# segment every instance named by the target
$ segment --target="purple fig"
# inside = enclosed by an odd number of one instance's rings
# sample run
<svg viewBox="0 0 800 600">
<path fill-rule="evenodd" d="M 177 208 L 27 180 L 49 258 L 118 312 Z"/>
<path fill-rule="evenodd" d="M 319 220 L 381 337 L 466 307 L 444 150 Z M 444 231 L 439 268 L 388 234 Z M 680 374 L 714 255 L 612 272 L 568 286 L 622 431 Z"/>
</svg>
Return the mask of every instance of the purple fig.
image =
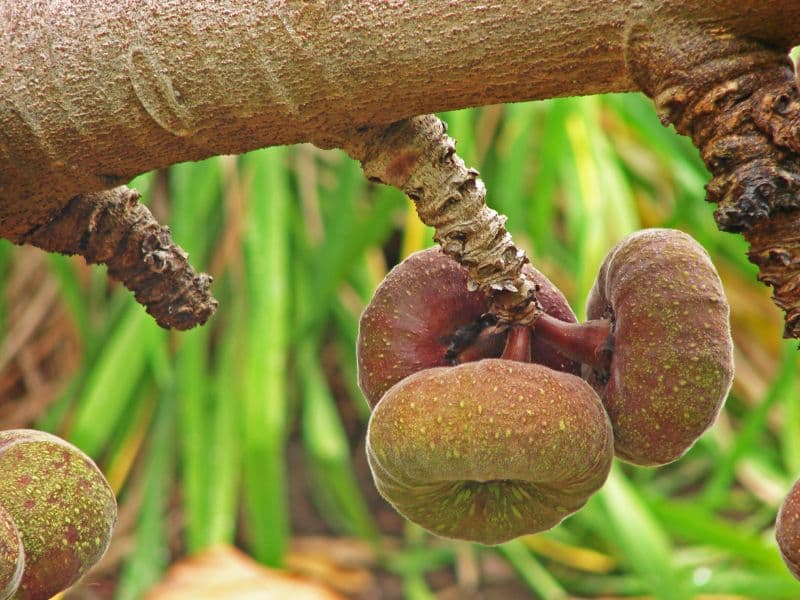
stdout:
<svg viewBox="0 0 800 600">
<path fill-rule="evenodd" d="M 436 247 L 412 254 L 392 270 L 378 288 L 361 317 L 357 347 L 360 386 L 370 406 L 374 406 L 385 392 L 396 383 L 415 372 L 432 367 L 450 366 L 483 358 L 497 358 L 502 354 L 508 332 L 495 327 L 486 316 L 490 304 L 488 295 L 482 291 L 468 291 L 468 271 Z M 527 264 L 523 273 L 538 285 L 537 297 L 544 311 L 563 321 L 575 322 L 575 317 L 562 293 L 542 274 Z M 580 365 L 543 344 L 533 342 L 533 361 L 563 371 L 579 373 Z"/>
<path fill-rule="evenodd" d="M 534 336 L 584 364 L 583 375 L 598 392 L 609 414 L 614 430 L 616 455 L 624 461 L 644 466 L 662 465 L 679 458 L 715 420 L 729 391 L 733 375 L 732 344 L 729 321 L 729 307 L 718 275 L 706 252 L 693 238 L 677 230 L 649 229 L 632 234 L 615 246 L 605 258 L 587 301 L 587 323 L 577 325 L 561 323 L 545 315 L 534 323 Z"/>
<path fill-rule="evenodd" d="M 13 597 L 21 583 L 25 560 L 25 556 L 21 538 L 16 526 L 10 514 L 0 505 L 0 600 L 7 600 Z"/>
</svg>

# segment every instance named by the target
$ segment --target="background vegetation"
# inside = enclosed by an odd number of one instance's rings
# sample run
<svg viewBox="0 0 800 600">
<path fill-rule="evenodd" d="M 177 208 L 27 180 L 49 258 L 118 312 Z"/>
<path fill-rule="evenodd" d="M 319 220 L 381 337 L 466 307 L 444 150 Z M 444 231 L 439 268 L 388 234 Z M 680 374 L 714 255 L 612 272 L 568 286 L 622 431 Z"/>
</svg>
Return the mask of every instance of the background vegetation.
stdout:
<svg viewBox="0 0 800 600">
<path fill-rule="evenodd" d="M 68 258 L 0 244 L 0 331 L 0 415 L 2 428 L 33 426 L 65 436 L 95 458 L 107 474 L 120 500 L 121 520 L 111 550 L 77 597 L 139 598 L 160 579 L 170 562 L 214 544 L 235 544 L 263 562 L 318 577 L 353 597 L 464 598 L 477 589 L 487 597 L 618 597 L 799 598 L 800 588 L 783 567 L 771 533 L 777 506 L 800 470 L 800 409 L 796 343 L 781 342 L 781 316 L 756 278 L 741 237 L 717 232 L 704 196 L 705 170 L 690 142 L 660 125 L 650 102 L 638 95 L 617 95 L 490 107 L 444 115 L 462 158 L 482 172 L 490 205 L 509 216 L 508 227 L 536 265 L 564 290 L 578 316 L 603 254 L 622 236 L 641 227 L 677 227 L 695 236 L 711 253 L 731 301 L 737 380 L 717 425 L 680 462 L 655 470 L 616 465 L 605 488 L 555 530 L 492 548 L 440 540 L 404 523 L 376 496 L 366 469 L 362 441 L 369 411 L 357 387 L 354 351 L 359 313 L 389 268 L 409 253 L 431 244 L 431 232 L 419 224 L 410 204 L 398 191 L 366 182 L 358 165 L 342 154 L 304 146 L 270 149 L 239 157 L 220 157 L 145 175 L 133 182 L 199 268 L 212 272 L 221 309 L 206 327 L 177 335 L 160 330 L 124 290 L 107 283 L 104 272 Z"/>
</svg>

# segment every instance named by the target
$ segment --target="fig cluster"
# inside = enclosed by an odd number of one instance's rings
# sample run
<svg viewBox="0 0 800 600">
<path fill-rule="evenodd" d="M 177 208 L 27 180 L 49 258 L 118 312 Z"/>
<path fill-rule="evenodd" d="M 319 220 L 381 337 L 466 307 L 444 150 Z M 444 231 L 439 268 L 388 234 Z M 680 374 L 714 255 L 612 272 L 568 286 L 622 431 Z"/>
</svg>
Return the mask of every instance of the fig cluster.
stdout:
<svg viewBox="0 0 800 600">
<path fill-rule="evenodd" d="M 90 458 L 74 446 L 51 434 L 32 430 L 10 430 L 0 432 L 0 599 L 45 600 L 70 586 L 101 558 L 108 546 L 117 514 L 115 498 L 105 478 Z"/>
<path fill-rule="evenodd" d="M 614 454 L 623 461 L 644 466 L 662 465 L 679 458 L 714 421 L 730 388 L 733 373 L 729 310 L 717 272 L 704 249 L 691 237 L 677 230 L 649 229 L 628 236 L 612 249 L 602 264 L 586 303 L 588 321 L 579 324 L 562 293 L 542 274 L 527 264 L 524 275 L 535 283 L 542 314 L 529 326 L 499 324 L 489 313 L 492 297 L 480 290 L 470 291 L 467 270 L 435 248 L 412 255 L 388 273 L 361 317 L 357 349 L 360 386 L 372 410 L 367 436 L 367 455 L 377 489 L 402 515 L 438 535 L 493 544 L 550 528 L 578 509 L 605 483 Z"/>
</svg>

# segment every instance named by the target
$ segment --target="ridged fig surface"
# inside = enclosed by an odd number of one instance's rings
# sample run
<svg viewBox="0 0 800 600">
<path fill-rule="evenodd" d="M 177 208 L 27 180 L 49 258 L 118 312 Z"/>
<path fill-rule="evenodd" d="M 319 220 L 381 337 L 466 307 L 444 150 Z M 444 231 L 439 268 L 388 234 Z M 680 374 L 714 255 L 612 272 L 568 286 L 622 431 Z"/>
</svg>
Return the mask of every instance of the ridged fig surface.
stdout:
<svg viewBox="0 0 800 600">
<path fill-rule="evenodd" d="M 20 584 L 25 563 L 25 556 L 21 538 L 18 530 L 10 514 L 0 505 L 0 600 L 6 600 L 13 597 Z"/>
<path fill-rule="evenodd" d="M 583 379 L 539 365 L 499 359 L 486 359 L 453 367 L 433 368 L 413 374 L 389 389 L 372 412 L 367 435 L 367 454 L 377 489 L 403 516 L 440 536 L 497 544 L 521 535 L 549 529 L 580 507 L 605 482 L 614 452 L 611 425 L 597 395 Z"/>
<path fill-rule="evenodd" d="M 798 579 L 800 579 L 800 479 L 794 484 L 781 506 L 776 519 L 775 534 L 781 555 L 790 572 Z"/>
<path fill-rule="evenodd" d="M 456 332 L 477 322 L 489 309 L 489 296 L 481 290 L 469 292 L 467 270 L 436 247 L 414 253 L 389 272 L 361 316 L 357 346 L 359 384 L 370 406 L 374 406 L 391 386 L 411 374 L 424 369 L 452 364 L 445 356 L 450 340 Z M 541 272 L 526 264 L 524 273 L 539 286 L 537 296 L 544 311 L 564 321 L 575 322 L 575 316 L 562 293 Z M 567 372 L 579 373 L 579 365 L 546 346 L 534 341 L 532 351 L 534 361 Z M 496 336 L 480 337 L 470 359 L 500 357 L 506 336 L 505 332 Z"/>
<path fill-rule="evenodd" d="M 12 517 L 22 538 L 26 559 L 21 585 L 15 598 L 30 600 L 45 600 L 71 585 L 103 555 L 109 543 L 116 518 L 116 500 L 103 475 L 89 457 L 73 445 L 45 432 L 29 430 L 0 431 L 0 502 Z"/>
<path fill-rule="evenodd" d="M 715 420 L 730 388 L 733 375 L 732 343 L 729 321 L 729 307 L 718 275 L 705 250 L 687 234 L 671 229 L 648 229 L 630 235 L 614 247 L 604 261 L 587 301 L 587 319 L 611 318 L 613 328 L 614 350 L 609 374 L 602 375 L 584 366 L 584 374 L 599 393 L 607 409 L 614 429 L 616 455 L 625 461 L 644 466 L 665 464 L 679 458 Z"/>
</svg>

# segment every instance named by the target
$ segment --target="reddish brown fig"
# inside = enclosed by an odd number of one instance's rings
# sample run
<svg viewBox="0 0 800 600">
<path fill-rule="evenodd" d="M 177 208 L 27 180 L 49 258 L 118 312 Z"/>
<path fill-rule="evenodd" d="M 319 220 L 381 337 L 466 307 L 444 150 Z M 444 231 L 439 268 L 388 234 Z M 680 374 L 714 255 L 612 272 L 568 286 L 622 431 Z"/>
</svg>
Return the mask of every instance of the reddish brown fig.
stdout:
<svg viewBox="0 0 800 600">
<path fill-rule="evenodd" d="M 0 505 L 0 600 L 7 600 L 13 597 L 21 582 L 25 561 L 25 556 L 20 534 L 10 514 Z"/>
<path fill-rule="evenodd" d="M 468 291 L 468 278 L 466 269 L 442 253 L 438 247 L 412 254 L 392 270 L 378 288 L 361 317 L 357 347 L 360 386 L 370 406 L 374 406 L 387 390 L 408 375 L 427 368 L 452 365 L 501 355 L 507 335 L 507 331 L 498 329 L 485 315 L 489 309 L 489 296 L 482 291 Z M 526 264 L 524 273 L 538 285 L 537 297 L 544 311 L 563 321 L 574 322 L 575 317 L 563 295 L 546 277 L 531 266 Z M 533 361 L 562 371 L 579 373 L 579 364 L 535 341 L 532 350 Z"/>
<path fill-rule="evenodd" d="M 103 555 L 109 543 L 116 518 L 116 500 L 103 475 L 92 461 L 76 447 L 50 434 L 31 430 L 0 431 L 0 503 L 12 517 L 21 537 L 25 553 L 25 566 L 20 587 L 15 598 L 30 600 L 44 600 L 67 588 Z"/>
<path fill-rule="evenodd" d="M 601 396 L 614 428 L 616 455 L 625 461 L 644 466 L 662 465 L 681 457 L 714 421 L 730 388 L 733 374 L 732 347 L 728 306 L 719 277 L 705 250 L 687 234 L 674 230 L 650 228 L 630 235 L 613 248 L 604 261 L 587 301 L 588 322 L 580 325 L 562 324 L 545 316 L 534 323 L 534 335 L 575 359 L 584 362 L 583 374 Z"/>
<path fill-rule="evenodd" d="M 794 484 L 781 506 L 776 519 L 775 534 L 782 558 L 789 570 L 796 578 L 800 580 L 800 479 Z"/>
<path fill-rule="evenodd" d="M 587 498 L 605 482 L 613 455 L 612 429 L 598 396 L 582 378 L 538 365 L 502 359 L 487 359 L 454 366 L 422 370 L 402 380 L 385 394 L 372 412 L 367 437 L 368 458 L 378 490 L 403 516 L 440 536 L 497 544 L 521 535 L 549 529 L 585 504 Z"/>
</svg>

